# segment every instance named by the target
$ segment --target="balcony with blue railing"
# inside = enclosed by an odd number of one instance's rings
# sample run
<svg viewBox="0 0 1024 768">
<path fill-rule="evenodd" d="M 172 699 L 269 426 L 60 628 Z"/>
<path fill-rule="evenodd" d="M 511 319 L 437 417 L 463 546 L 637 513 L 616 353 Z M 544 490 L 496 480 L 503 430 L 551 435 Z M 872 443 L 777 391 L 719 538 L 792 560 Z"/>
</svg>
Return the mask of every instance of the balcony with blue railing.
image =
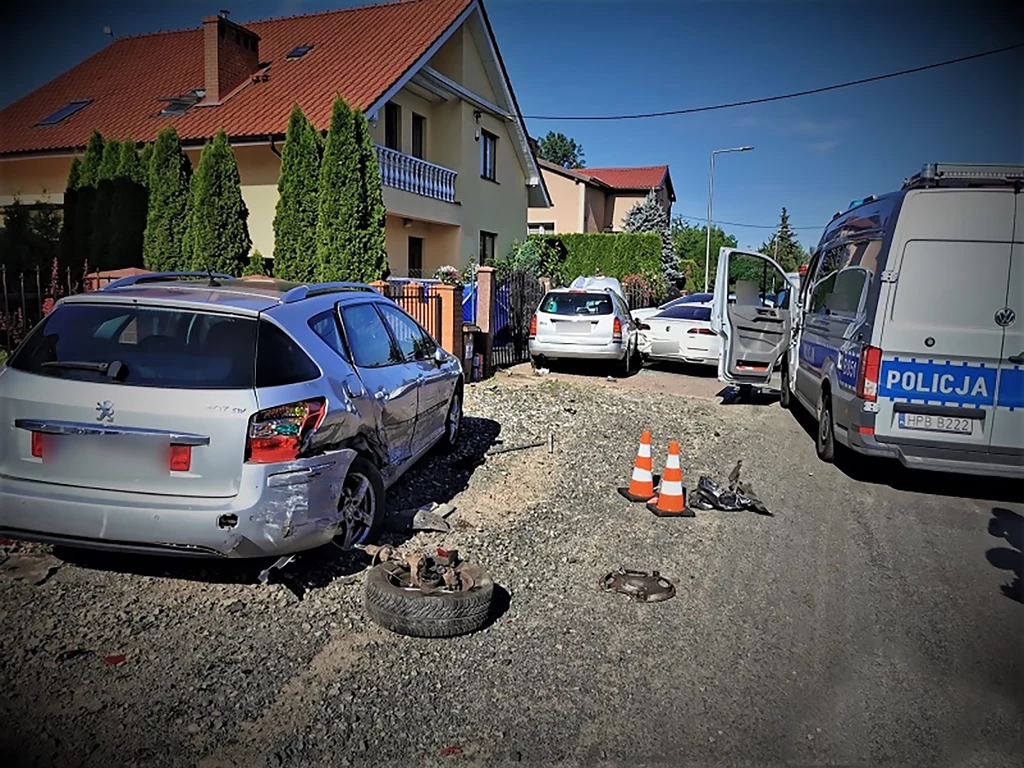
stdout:
<svg viewBox="0 0 1024 768">
<path fill-rule="evenodd" d="M 386 147 L 375 145 L 383 185 L 449 203 L 455 203 L 455 179 L 458 172 Z"/>
</svg>

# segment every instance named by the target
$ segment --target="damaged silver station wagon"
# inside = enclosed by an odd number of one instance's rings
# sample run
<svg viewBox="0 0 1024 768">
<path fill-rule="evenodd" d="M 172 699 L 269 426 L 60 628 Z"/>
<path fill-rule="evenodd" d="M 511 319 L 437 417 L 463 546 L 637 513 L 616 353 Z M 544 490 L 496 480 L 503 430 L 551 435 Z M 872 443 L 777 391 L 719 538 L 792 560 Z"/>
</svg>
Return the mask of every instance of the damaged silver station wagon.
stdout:
<svg viewBox="0 0 1024 768">
<path fill-rule="evenodd" d="M 372 539 L 384 522 L 384 490 L 433 447 L 453 450 L 460 433 L 464 381 L 460 364 L 399 306 L 366 285 L 339 283 L 306 286 L 270 280 L 237 280 L 226 276 L 167 273 L 125 277 L 100 291 L 64 298 L 24 341 L 0 371 L 0 535 L 69 546 L 167 554 L 225 557 L 279 556 L 315 547 L 336 538 L 345 549 Z"/>
</svg>

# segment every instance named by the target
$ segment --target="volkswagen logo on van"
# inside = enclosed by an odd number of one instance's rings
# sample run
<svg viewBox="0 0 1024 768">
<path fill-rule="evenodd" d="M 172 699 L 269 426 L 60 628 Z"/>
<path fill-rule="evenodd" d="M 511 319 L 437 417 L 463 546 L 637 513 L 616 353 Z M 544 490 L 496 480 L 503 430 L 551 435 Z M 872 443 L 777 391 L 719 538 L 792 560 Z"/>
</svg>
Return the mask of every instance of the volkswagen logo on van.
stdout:
<svg viewBox="0 0 1024 768">
<path fill-rule="evenodd" d="M 1007 327 L 1014 323 L 1015 319 L 1015 313 L 1010 307 L 1004 307 L 996 312 L 995 317 L 995 322 L 1002 327 Z"/>
</svg>

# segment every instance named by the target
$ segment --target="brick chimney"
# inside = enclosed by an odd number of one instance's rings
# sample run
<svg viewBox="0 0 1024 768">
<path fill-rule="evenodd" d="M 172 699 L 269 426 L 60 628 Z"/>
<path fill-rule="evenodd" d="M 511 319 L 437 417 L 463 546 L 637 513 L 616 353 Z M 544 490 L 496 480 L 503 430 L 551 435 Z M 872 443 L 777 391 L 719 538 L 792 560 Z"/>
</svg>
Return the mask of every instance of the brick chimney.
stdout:
<svg viewBox="0 0 1024 768">
<path fill-rule="evenodd" d="M 259 67 L 259 36 L 245 28 L 228 20 L 225 15 L 207 17 L 203 21 L 203 36 L 205 79 L 205 104 L 218 104 L 237 87 L 246 81 Z"/>
</svg>

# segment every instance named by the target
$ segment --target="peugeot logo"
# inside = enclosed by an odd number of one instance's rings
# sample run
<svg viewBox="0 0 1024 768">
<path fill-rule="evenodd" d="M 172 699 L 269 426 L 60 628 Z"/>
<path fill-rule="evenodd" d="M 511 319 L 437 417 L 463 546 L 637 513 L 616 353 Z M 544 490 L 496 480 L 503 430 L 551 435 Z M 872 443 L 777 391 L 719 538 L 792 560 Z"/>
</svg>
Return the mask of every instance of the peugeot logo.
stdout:
<svg viewBox="0 0 1024 768">
<path fill-rule="evenodd" d="M 1015 320 L 1015 313 L 1010 307 L 1005 307 L 995 312 L 995 322 L 1002 327 L 1007 327 L 1013 324 Z"/>
<path fill-rule="evenodd" d="M 96 409 L 98 413 L 97 420 L 101 422 L 105 420 L 109 421 L 113 421 L 114 415 L 114 404 L 108 400 L 101 402 L 97 402 Z"/>
</svg>

